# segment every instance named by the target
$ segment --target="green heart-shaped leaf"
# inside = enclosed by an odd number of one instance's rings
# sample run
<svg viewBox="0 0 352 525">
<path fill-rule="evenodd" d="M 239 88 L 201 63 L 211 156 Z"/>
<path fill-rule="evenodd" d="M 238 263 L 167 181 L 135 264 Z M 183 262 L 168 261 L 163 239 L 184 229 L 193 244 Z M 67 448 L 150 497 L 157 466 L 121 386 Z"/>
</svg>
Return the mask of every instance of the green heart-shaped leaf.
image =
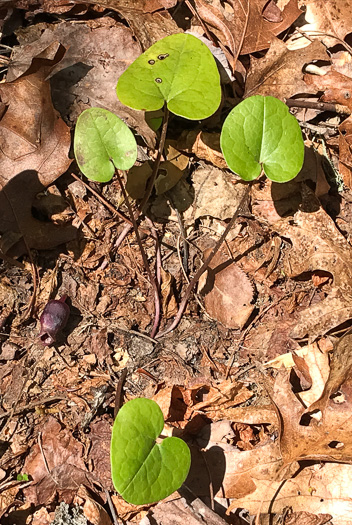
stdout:
<svg viewBox="0 0 352 525">
<path fill-rule="evenodd" d="M 74 152 L 77 163 L 83 174 L 89 179 L 100 182 L 108 182 L 113 176 L 116 168 L 122 170 L 126 170 L 133 166 L 137 157 L 137 147 L 135 139 L 131 131 L 121 119 L 109 111 L 101 108 L 89 108 L 81 113 L 77 121 L 74 139 Z"/>
<path fill-rule="evenodd" d="M 300 128 L 296 118 L 290 114 L 287 106 L 282 102 L 274 97 L 257 95 L 244 100 L 233 109 L 225 120 L 222 130 L 220 141 L 223 154 L 229 168 L 243 179 L 248 181 L 256 179 L 261 173 L 263 169 L 268 178 L 276 182 L 285 182 L 294 178 L 302 168 L 304 156 L 304 145 Z"/>
<path fill-rule="evenodd" d="M 215 112 L 219 106 L 221 98 L 220 79 L 219 74 L 215 60 L 210 51 L 199 39 L 191 35 L 182 33 L 171 35 L 162 39 L 153 45 L 132 63 L 120 77 L 116 88 L 118 97 L 123 104 L 135 109 L 150 111 L 161 109 L 166 101 L 169 110 L 175 114 L 191 120 L 198 120 L 207 118 Z"/>
<path fill-rule="evenodd" d="M 158 444 L 154 441 L 162 431 L 164 424 L 163 415 L 157 403 L 149 399 L 137 398 L 128 402 L 119 410 L 113 426 L 111 444 L 111 462 L 112 478 L 115 488 L 127 502 L 138 505 L 156 502 L 166 497 L 179 488 L 186 478 L 190 467 L 190 451 L 186 443 L 177 437 L 168 437 Z"/>
</svg>

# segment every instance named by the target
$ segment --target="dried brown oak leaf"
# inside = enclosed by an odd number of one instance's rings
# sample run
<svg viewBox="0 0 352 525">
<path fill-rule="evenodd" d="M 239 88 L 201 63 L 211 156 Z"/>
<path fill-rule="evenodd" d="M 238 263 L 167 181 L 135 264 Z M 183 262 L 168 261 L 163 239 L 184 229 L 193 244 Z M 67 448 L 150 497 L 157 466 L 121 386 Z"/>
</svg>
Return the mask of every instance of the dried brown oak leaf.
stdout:
<svg viewBox="0 0 352 525">
<path fill-rule="evenodd" d="M 311 91 L 303 79 L 302 69 L 304 65 L 315 60 L 329 61 L 325 46 L 320 41 L 315 41 L 307 47 L 297 50 L 291 51 L 287 48 L 286 44 L 275 37 L 265 57 L 257 59 L 251 56 L 251 63 L 246 82 L 245 97 L 256 95 L 271 95 L 283 100 L 297 94 L 309 92 Z"/>
<path fill-rule="evenodd" d="M 265 9 L 268 3 L 268 0 L 252 0 L 248 3 L 247 1 L 242 2 L 237 0 L 228 0 L 227 4 L 231 6 L 232 10 L 231 12 L 227 9 L 218 1 L 209 2 L 205 0 L 195 0 L 197 11 L 200 17 L 208 24 L 218 32 L 218 36 L 222 43 L 229 48 L 234 59 L 240 54 L 243 55 L 255 52 L 269 48 L 271 43 L 275 36 L 286 30 L 300 15 L 302 12 L 298 9 L 297 0 L 289 0 L 281 13 L 282 20 L 277 22 L 272 22 L 265 18 L 266 13 Z"/>
<path fill-rule="evenodd" d="M 332 463 L 317 464 L 301 469 L 299 473 L 284 483 L 273 479 L 258 480 L 255 492 L 233 500 L 230 505 L 228 511 L 237 508 L 245 508 L 252 514 L 256 514 L 261 508 L 261 518 L 260 523 L 271 523 L 265 518 L 272 517 L 277 513 L 281 516 L 285 509 L 292 508 L 295 512 L 306 511 L 322 516 L 326 514 L 333 515 L 334 519 L 333 523 L 340 525 L 350 525 L 351 508 L 352 504 L 350 494 L 350 490 L 352 475 L 352 466 Z"/>
<path fill-rule="evenodd" d="M 299 313 L 297 322 L 290 335 L 295 338 L 302 338 L 307 334 L 310 342 L 335 327 L 352 318 L 352 248 L 336 227 L 333 221 L 320 205 L 313 192 L 305 185 L 302 193 L 304 202 L 301 209 L 295 213 L 294 217 L 277 222 L 272 226 L 282 237 L 290 239 L 292 247 L 284 256 L 284 269 L 287 277 L 296 277 L 306 272 L 311 272 L 318 270 L 329 272 L 334 278 L 332 288 L 328 296 L 322 301 L 313 305 Z M 304 211 L 304 206 L 310 204 L 315 211 Z"/>
<path fill-rule="evenodd" d="M 57 492 L 66 503 L 71 503 L 80 485 L 92 486 L 92 474 L 87 471 L 83 458 L 83 445 L 73 437 L 71 432 L 66 428 L 61 428 L 60 424 L 55 418 L 50 416 L 41 426 L 41 449 L 39 444 L 35 444 L 27 457 L 23 468 L 33 479 L 33 483 L 24 490 L 26 501 L 35 505 L 42 505 L 52 501 Z"/>
<path fill-rule="evenodd" d="M 50 69 L 62 56 L 63 48 L 56 43 L 34 59 L 28 71 L 15 81 L 0 84 L 0 94 L 3 111 L 0 123 L 0 232 L 3 236 L 1 250 L 12 255 L 21 255 L 27 248 L 48 249 L 73 239 L 76 235 L 76 230 L 72 227 L 58 227 L 51 223 L 37 220 L 32 216 L 32 206 L 35 196 L 51 184 L 68 169 L 71 162 L 68 155 L 71 142 L 70 131 L 53 107 L 51 98 L 50 85 L 46 78 Z"/>
<path fill-rule="evenodd" d="M 213 318 L 228 328 L 242 328 L 248 320 L 254 308 L 252 303 L 254 296 L 253 285 L 246 275 L 235 263 L 228 255 L 222 252 L 218 252 L 213 259 L 210 264 L 207 271 L 199 280 L 199 291 L 204 298 L 204 303 L 207 313 Z M 204 258 L 206 259 L 211 249 L 205 251 Z"/>
<path fill-rule="evenodd" d="M 60 42 L 66 49 L 65 55 L 50 72 L 50 79 L 54 104 L 64 118 L 74 123 L 84 109 L 97 106 L 105 108 L 117 114 L 131 127 L 135 128 L 152 148 L 155 144 L 155 132 L 151 130 L 145 121 L 144 112 L 131 109 L 120 103 L 116 95 L 116 84 L 119 77 L 125 70 L 142 52 L 141 46 L 134 38 L 131 30 L 109 17 L 105 17 L 80 24 L 68 22 L 53 24 L 49 27 L 42 26 L 43 31 L 39 39 L 34 31 L 33 26 L 29 26 L 19 37 L 21 44 L 14 53 L 9 70 L 9 79 L 13 80 L 26 71 L 32 62 L 33 57 L 56 42 Z"/>
<path fill-rule="evenodd" d="M 314 86 L 316 91 L 325 91 L 320 100 L 340 104 L 347 107 L 352 111 L 352 78 L 334 70 L 330 70 L 325 76 L 307 75 L 304 76 L 304 81 L 309 87 Z M 352 117 L 350 116 L 341 123 L 339 127 L 339 170 L 347 187 L 352 188 Z"/>
<path fill-rule="evenodd" d="M 352 341 L 352 335 L 348 332 L 337 344 L 333 352 L 333 358 L 328 379 L 321 397 L 306 409 L 293 392 L 289 379 L 289 373 L 281 368 L 276 378 L 273 391 L 270 395 L 277 410 L 280 423 L 280 451 L 285 464 L 304 459 L 310 459 L 328 461 L 352 462 L 352 373 L 352 359 L 350 350 Z M 321 411 L 321 419 L 308 417 L 312 412 Z"/>
</svg>

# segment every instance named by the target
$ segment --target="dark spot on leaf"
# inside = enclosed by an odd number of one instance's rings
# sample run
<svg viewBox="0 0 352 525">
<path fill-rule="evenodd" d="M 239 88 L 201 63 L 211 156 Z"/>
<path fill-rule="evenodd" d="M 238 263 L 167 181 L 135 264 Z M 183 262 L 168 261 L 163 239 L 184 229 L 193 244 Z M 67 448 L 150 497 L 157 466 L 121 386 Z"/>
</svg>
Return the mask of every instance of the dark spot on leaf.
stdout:
<svg viewBox="0 0 352 525">
<path fill-rule="evenodd" d="M 344 94 L 344 98 L 346 99 L 350 99 L 351 97 L 351 95 L 349 91 L 346 91 Z"/>
<path fill-rule="evenodd" d="M 169 56 L 169 54 L 167 53 L 163 54 L 158 55 L 158 59 L 161 60 L 163 60 Z"/>
<path fill-rule="evenodd" d="M 160 84 L 161 82 L 162 84 L 162 79 L 161 78 L 157 78 L 156 77 L 155 82 Z"/>
<path fill-rule="evenodd" d="M 151 65 L 155 64 L 155 60 L 152 59 L 147 62 Z"/>
</svg>

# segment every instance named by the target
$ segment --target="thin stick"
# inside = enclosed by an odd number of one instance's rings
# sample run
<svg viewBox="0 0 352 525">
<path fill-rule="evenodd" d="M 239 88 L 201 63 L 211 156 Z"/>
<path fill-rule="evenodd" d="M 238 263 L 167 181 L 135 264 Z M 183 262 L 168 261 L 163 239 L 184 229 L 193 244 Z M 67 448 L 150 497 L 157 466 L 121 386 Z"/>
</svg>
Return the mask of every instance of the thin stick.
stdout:
<svg viewBox="0 0 352 525">
<path fill-rule="evenodd" d="M 178 311 L 173 322 L 163 331 L 159 333 L 156 337 L 157 339 L 167 334 L 171 331 L 175 329 L 179 323 L 181 319 L 186 306 L 193 289 L 201 276 L 207 269 L 210 263 L 218 251 L 235 222 L 248 195 L 250 186 L 248 185 L 245 192 L 235 213 L 218 241 L 212 250 L 210 254 L 198 271 L 196 273 L 190 282 L 187 288 L 183 299 L 182 300 Z"/>
<path fill-rule="evenodd" d="M 119 525 L 119 522 L 117 521 L 117 517 L 116 515 L 114 506 L 109 493 L 107 489 L 104 488 L 105 494 L 106 494 L 109 507 L 113 520 L 114 525 Z"/>
<path fill-rule="evenodd" d="M 122 403 L 122 392 L 123 384 L 125 381 L 127 374 L 127 368 L 124 368 L 121 373 L 116 389 L 115 396 L 114 416 L 114 420 L 115 419 L 120 408 Z"/>
<path fill-rule="evenodd" d="M 108 201 L 101 195 L 97 192 L 81 179 L 78 176 L 71 172 L 71 176 L 78 181 L 82 183 L 85 187 L 87 189 L 107 208 L 108 208 L 111 213 L 118 216 L 123 220 L 128 223 L 132 226 L 132 221 L 118 210 Z"/>
<path fill-rule="evenodd" d="M 352 48 L 342 39 L 335 35 L 318 30 L 309 30 L 306 32 L 297 27 L 295 27 L 295 31 L 296 31 L 309 40 L 312 41 L 310 37 L 311 36 L 326 36 L 332 38 L 333 38 L 337 41 L 352 55 Z"/>
<path fill-rule="evenodd" d="M 123 197 L 124 197 L 133 225 L 134 232 L 136 236 L 137 241 L 146 271 L 148 275 L 150 283 L 154 290 L 155 308 L 155 312 L 154 321 L 152 329 L 150 336 L 154 338 L 158 328 L 160 320 L 160 314 L 161 310 L 160 305 L 159 289 L 156 281 L 151 271 L 146 254 L 141 241 L 135 216 L 122 180 L 122 179 L 118 170 L 116 170 L 116 173 Z"/>
<path fill-rule="evenodd" d="M 319 102 L 315 101 L 301 100 L 297 100 L 289 98 L 285 102 L 288 107 L 296 107 L 301 108 L 316 109 L 322 111 L 327 111 L 340 114 L 346 115 L 350 115 L 351 111 L 348 107 L 338 104 Z"/>
</svg>

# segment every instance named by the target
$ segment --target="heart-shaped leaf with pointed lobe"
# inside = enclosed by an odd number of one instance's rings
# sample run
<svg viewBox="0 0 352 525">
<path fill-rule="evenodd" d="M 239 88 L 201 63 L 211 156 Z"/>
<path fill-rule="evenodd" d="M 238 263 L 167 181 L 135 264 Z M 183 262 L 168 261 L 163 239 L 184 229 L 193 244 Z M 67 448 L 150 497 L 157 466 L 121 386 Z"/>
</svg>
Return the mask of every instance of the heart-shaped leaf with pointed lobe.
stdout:
<svg viewBox="0 0 352 525">
<path fill-rule="evenodd" d="M 157 42 L 135 60 L 119 78 L 116 90 L 119 100 L 124 104 L 137 110 L 153 111 L 162 108 L 166 102 L 169 110 L 173 113 L 191 120 L 197 120 L 204 119 L 210 116 L 218 109 L 221 98 L 220 77 L 214 57 L 206 45 L 197 38 L 189 34 L 177 33 L 166 37 Z"/>
<path fill-rule="evenodd" d="M 257 95 L 244 100 L 230 112 L 223 125 L 220 141 L 223 154 L 229 168 L 243 179 L 248 181 L 256 179 L 263 171 L 270 180 L 277 182 L 285 182 L 294 178 L 302 168 L 304 156 L 304 145 L 300 128 L 295 117 L 289 113 L 288 107 L 282 102 L 274 97 Z"/>
<path fill-rule="evenodd" d="M 179 488 L 186 478 L 190 467 L 190 450 L 184 441 L 175 437 L 169 437 L 163 440 L 160 444 L 155 441 L 163 429 L 164 421 L 162 413 L 157 403 L 152 400 L 144 398 L 137 398 L 128 402 L 119 410 L 113 426 L 111 442 L 111 462 L 112 478 L 115 488 L 127 502 L 137 505 L 156 502 L 166 497 Z"/>
<path fill-rule="evenodd" d="M 94 108 L 83 111 L 78 118 L 75 131 L 74 140 L 74 152 L 77 163 L 80 169 L 85 176 L 90 179 L 99 182 L 107 182 L 112 179 L 115 169 L 126 170 L 132 167 L 136 160 L 137 156 L 137 145 L 133 134 L 124 122 L 113 113 L 102 108 Z"/>
</svg>

